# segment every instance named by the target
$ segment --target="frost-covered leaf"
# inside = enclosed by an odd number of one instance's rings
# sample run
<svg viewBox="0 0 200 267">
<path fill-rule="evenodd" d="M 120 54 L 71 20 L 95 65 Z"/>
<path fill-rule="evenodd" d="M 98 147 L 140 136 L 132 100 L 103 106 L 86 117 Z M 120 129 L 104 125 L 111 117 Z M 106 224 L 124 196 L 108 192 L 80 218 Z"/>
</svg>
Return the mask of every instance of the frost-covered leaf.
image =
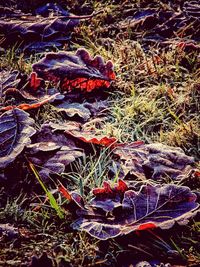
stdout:
<svg viewBox="0 0 200 267">
<path fill-rule="evenodd" d="M 104 135 L 99 132 L 97 132 L 97 129 L 89 127 L 88 129 L 87 124 L 88 123 L 83 124 L 76 122 L 69 122 L 71 121 L 61 124 L 53 124 L 52 122 L 51 126 L 55 129 L 59 129 L 65 131 L 66 134 L 84 142 L 84 143 L 88 143 L 110 147 L 117 142 L 117 139 L 115 137 L 111 137 Z"/>
<path fill-rule="evenodd" d="M 97 100 L 99 101 L 91 102 L 92 103 L 87 102 L 83 103 L 84 107 L 90 110 L 91 113 L 93 117 L 101 116 L 107 111 L 108 107 L 108 102 L 105 100 Z"/>
<path fill-rule="evenodd" d="M 76 98 L 72 103 L 73 95 L 71 100 L 67 94 L 66 96 L 67 100 L 63 100 L 60 104 L 54 105 L 56 109 L 57 112 L 61 112 L 67 116 L 68 117 L 73 118 L 73 120 L 76 120 L 76 118 L 81 118 L 84 122 L 88 121 L 91 117 L 95 117 L 99 115 L 99 116 L 103 114 L 107 107 L 106 102 L 107 101 L 101 101 L 91 102 L 93 103 L 86 102 L 80 103 L 76 102 Z"/>
<path fill-rule="evenodd" d="M 83 156 L 83 150 L 75 146 L 74 142 L 65 136 L 62 132 L 56 131 L 48 124 L 43 124 L 40 131 L 36 134 L 33 138 L 32 144 L 29 145 L 27 153 L 30 161 L 36 165 L 41 167 L 40 174 L 43 178 L 48 178 L 50 173 L 55 173 L 59 174 L 64 172 L 66 166 L 77 158 Z"/>
<path fill-rule="evenodd" d="M 121 144 L 117 144 L 113 150 L 114 154 L 118 155 L 121 161 L 121 165 L 123 170 L 125 174 L 129 172 L 135 175 L 140 177 L 147 178 L 158 179 L 164 176 L 168 176 L 174 179 L 176 179 L 180 177 L 188 172 L 193 168 L 191 166 L 194 162 L 194 158 L 186 155 L 182 149 L 177 147 L 173 147 L 165 145 L 159 143 L 149 144 L 145 144 L 142 142 L 132 142 L 134 143 Z"/>
<path fill-rule="evenodd" d="M 127 30 L 127 28 L 131 29 L 132 33 L 132 38 L 135 40 L 141 40 L 143 44 L 148 46 L 154 44 L 166 46 L 186 40 L 187 43 L 191 43 L 194 45 L 189 47 L 185 47 L 185 51 L 188 50 L 189 52 L 194 51 L 199 51 L 199 47 L 194 44 L 199 44 L 199 39 L 200 29 L 199 25 L 200 13 L 200 5 L 199 1 L 182 1 L 181 5 L 178 4 L 178 13 L 177 10 L 177 4 L 175 8 L 166 9 L 163 5 L 163 7 L 154 5 L 153 7 L 150 2 L 146 4 L 138 10 L 138 7 L 131 8 L 127 14 L 126 18 L 121 21 L 116 25 L 122 30 Z M 188 28 L 187 25 L 191 25 Z"/>
<path fill-rule="evenodd" d="M 84 120 L 85 121 L 86 121 L 91 117 L 91 113 L 89 109 L 84 106 L 84 104 L 78 103 L 75 102 L 75 103 L 64 102 L 56 106 L 56 110 L 59 112 L 62 112 L 66 114 L 67 116 L 72 118 L 73 117 L 78 116 Z"/>
<path fill-rule="evenodd" d="M 37 99 L 32 101 L 28 103 L 22 103 L 18 105 L 11 105 L 5 106 L 1 108 L 0 107 L 0 111 L 6 111 L 14 109 L 12 108 L 17 108 L 23 110 L 27 110 L 39 108 L 41 106 L 47 103 L 51 102 L 57 98 L 60 94 L 58 93 L 55 94 L 50 96 L 45 96 L 40 99 Z"/>
<path fill-rule="evenodd" d="M 64 90 L 70 91 L 74 89 L 78 89 L 89 92 L 95 89 L 102 87 L 109 87 L 112 80 L 115 79 L 115 75 L 113 71 L 113 65 L 111 61 L 109 61 L 106 64 L 101 56 L 97 56 L 94 58 L 91 57 L 88 52 L 84 49 L 78 49 L 76 53 L 68 52 L 49 53 L 37 63 L 33 64 L 33 71 L 37 72 L 40 77 L 46 80 L 48 80 L 60 85 L 63 91 Z"/>
<path fill-rule="evenodd" d="M 30 118 L 28 113 L 19 109 L 13 109 L 4 113 L 0 116 L 0 168 L 4 168 L 10 163 L 15 160 L 16 157 L 21 153 L 25 146 L 27 146 L 31 142 L 30 138 L 35 132 L 34 128 L 31 126 L 34 124 L 34 120 Z"/>
<path fill-rule="evenodd" d="M 170 185 L 159 186 L 147 185 L 142 186 L 138 192 L 133 188 L 127 186 L 126 187 L 124 181 L 121 187 L 119 183 L 113 187 L 107 183 L 106 183 L 102 189 L 94 189 L 99 191 L 91 201 L 83 208 L 77 210 L 78 219 L 73 224 L 74 229 L 83 230 L 87 232 L 91 235 L 99 239 L 104 240 L 129 233 L 134 231 L 150 229 L 156 228 L 167 229 L 171 228 L 176 221 L 180 225 L 188 223 L 188 220 L 197 212 L 199 205 L 196 201 L 196 196 L 189 188 L 184 186 Z"/>
<path fill-rule="evenodd" d="M 0 97 L 2 97 L 2 96 L 6 90 L 6 89 L 16 87 L 19 83 L 20 81 L 19 76 L 19 72 L 17 71 L 9 72 L 11 71 L 6 71 L 2 70 L 0 73 Z"/>
<path fill-rule="evenodd" d="M 49 102 L 53 102 L 56 100 L 61 100 L 65 97 L 59 93 L 57 89 L 53 88 L 45 88 L 44 80 L 38 78 L 36 73 L 32 72 L 30 76 L 20 74 L 18 71 L 9 72 L 3 71 L 0 74 L 0 94 L 1 98 L 0 105 L 0 112 L 10 110 L 14 108 L 17 108 L 25 110 L 38 108 L 43 105 Z"/>
<path fill-rule="evenodd" d="M 100 130 L 95 127 L 91 127 L 91 122 L 83 124 L 76 122 L 68 122 L 61 124 L 51 124 L 53 128 L 63 130 L 66 134 L 84 142 L 84 143 L 88 143 L 105 146 L 111 148 L 114 155 L 117 155 L 120 161 L 122 170 L 125 176 L 128 172 L 143 179 L 158 179 L 168 177 L 171 179 L 179 179 L 193 169 L 194 159 L 193 157 L 187 156 L 181 148 L 164 145 L 159 143 L 149 144 L 145 144 L 141 141 L 137 141 L 132 143 L 119 143 L 116 138 L 107 136 L 102 134 Z"/>
<path fill-rule="evenodd" d="M 79 23 L 79 19 L 71 19 L 65 16 L 61 16 L 57 13 L 58 14 L 54 13 L 54 16 L 48 16 L 47 18 L 45 13 L 45 17 L 42 16 L 44 10 L 37 11 L 42 15 L 38 15 L 25 14 L 18 10 L 17 12 L 11 9 L 5 14 L 6 8 L 3 9 L 0 15 L 4 13 L 5 16 L 0 16 L 0 29 L 1 35 L 5 38 L 2 38 L 1 46 L 6 47 L 14 45 L 23 46 L 25 49 L 25 51 L 31 51 L 35 50 L 37 52 L 43 51 L 47 48 L 52 48 L 57 46 L 61 46 L 69 41 L 71 32 Z M 65 12 L 69 15 L 67 11 Z"/>
</svg>

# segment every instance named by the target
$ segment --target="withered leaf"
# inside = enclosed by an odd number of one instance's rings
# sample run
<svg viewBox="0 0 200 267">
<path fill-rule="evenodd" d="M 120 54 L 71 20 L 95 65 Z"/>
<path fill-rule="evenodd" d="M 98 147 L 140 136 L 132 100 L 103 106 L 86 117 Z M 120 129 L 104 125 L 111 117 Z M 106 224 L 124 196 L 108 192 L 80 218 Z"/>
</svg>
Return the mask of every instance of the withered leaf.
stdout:
<svg viewBox="0 0 200 267">
<path fill-rule="evenodd" d="M 170 177 L 170 179 L 179 179 L 193 169 L 194 159 L 193 157 L 187 156 L 181 148 L 164 145 L 159 143 L 149 144 L 145 144 L 141 141 L 137 141 L 132 143 L 118 143 L 116 138 L 104 135 L 96 128 L 87 123 L 83 124 L 76 122 L 67 122 L 60 125 L 56 124 L 52 124 L 52 128 L 63 130 L 66 134 L 84 142 L 109 147 L 112 149 L 113 154 L 118 156 L 120 160 L 122 170 L 125 175 L 129 173 L 134 175 L 143 179 L 159 179 L 167 177 Z"/>
<path fill-rule="evenodd" d="M 47 103 L 54 101 L 59 95 L 61 94 L 57 93 L 53 95 L 47 95 L 41 98 L 34 100 L 29 101 L 29 103 L 23 103 L 16 105 L 10 105 L 2 107 L 0 109 L 1 113 L 3 111 L 13 110 L 11 109 L 16 108 L 23 110 L 27 110 L 39 108 L 41 106 Z M 26 97 L 25 96 L 23 93 L 22 97 Z M 27 99 L 25 98 L 25 100 L 29 100 L 31 99 Z"/>
<path fill-rule="evenodd" d="M 72 225 L 74 229 L 83 230 L 87 232 L 91 235 L 99 239 L 104 240 L 118 236 L 128 234 L 134 231 L 150 229 L 156 228 L 167 229 L 171 228 L 175 222 L 182 225 L 188 223 L 189 218 L 195 215 L 200 205 L 196 201 L 196 195 L 187 187 L 170 184 L 162 186 L 146 185 L 142 186 L 138 192 L 133 188 L 123 185 L 120 191 L 120 185 L 116 185 L 113 187 L 107 184 L 101 189 L 95 189 L 101 191 L 82 209 L 78 209 L 77 212 L 78 218 Z"/>
<path fill-rule="evenodd" d="M 50 124 L 43 124 L 40 131 L 36 134 L 33 138 L 32 144 L 29 145 L 27 153 L 30 161 L 35 164 L 41 167 L 40 174 L 43 178 L 48 178 L 50 173 L 55 173 L 59 174 L 65 171 L 65 166 L 74 161 L 78 157 L 84 156 L 83 150 L 75 146 L 74 142 L 65 136 L 63 132 L 57 131 L 50 126 Z"/>
<path fill-rule="evenodd" d="M 65 97 L 59 93 L 57 89 L 51 88 L 45 89 L 44 82 L 41 78 L 38 78 L 36 73 L 32 72 L 30 76 L 20 74 L 18 71 L 9 72 L 5 71 L 0 71 L 0 97 L 1 95 L 0 110 L 1 112 L 13 109 L 14 108 L 18 108 L 24 110 L 34 109 L 39 107 L 49 102 L 53 102 L 56 100 L 61 100 Z"/>
<path fill-rule="evenodd" d="M 89 120 L 92 117 L 102 116 L 107 107 L 107 102 L 105 101 L 88 102 L 84 102 L 84 100 L 82 103 L 76 102 L 77 98 L 76 100 L 75 98 L 73 102 L 73 96 L 71 96 L 71 99 L 69 94 L 68 94 L 64 97 L 68 99 L 67 100 L 63 100 L 60 104 L 54 105 L 56 109 L 57 112 L 61 112 L 65 114 L 68 117 L 73 118 L 73 120 L 79 119 L 79 118 L 85 122 Z M 75 94 L 74 98 L 77 96 Z"/>
<path fill-rule="evenodd" d="M 88 127 L 87 123 L 83 124 L 76 122 L 69 122 L 71 121 L 61 124 L 53 124 L 52 122 L 51 126 L 55 129 L 59 129 L 65 131 L 66 134 L 84 142 L 84 143 L 88 143 L 110 147 L 116 143 L 117 141 L 118 140 L 114 137 L 110 137 L 100 133 L 101 132 L 97 132 L 97 129 L 95 129 L 90 126 Z"/>
<path fill-rule="evenodd" d="M 64 112 L 67 116 L 72 118 L 73 117 L 78 116 L 84 120 L 85 121 L 86 121 L 91 117 L 91 113 L 89 109 L 84 106 L 86 105 L 79 103 L 75 103 L 77 102 L 72 103 L 66 102 L 64 102 L 56 106 L 56 110 L 59 112 Z"/>
<path fill-rule="evenodd" d="M 28 113 L 19 109 L 13 109 L 4 113 L 0 116 L 0 168 L 4 168 L 10 163 L 15 160 L 16 157 L 21 153 L 25 146 L 26 146 L 31 143 L 30 137 L 36 132 L 34 128 L 32 126 L 34 123 L 34 119 L 30 118 Z"/>
<path fill-rule="evenodd" d="M 132 142 L 134 143 L 120 144 L 116 144 L 113 153 L 119 156 L 121 163 L 122 168 L 125 174 L 129 172 L 135 175 L 143 178 L 147 178 L 158 179 L 165 176 L 169 176 L 170 178 L 177 179 L 191 170 L 194 162 L 194 158 L 186 155 L 182 149 L 177 147 L 173 147 L 159 143 L 149 144 L 145 144 L 142 142 Z"/>
<path fill-rule="evenodd" d="M 20 80 L 18 77 L 19 76 L 19 72 L 18 71 L 14 71 L 12 72 L 3 70 L 1 71 L 0 72 L 0 96 L 1 98 L 6 89 L 15 87 L 19 84 Z"/>
<path fill-rule="evenodd" d="M 113 65 L 111 61 L 106 62 L 105 64 L 101 56 L 97 56 L 94 58 L 91 57 L 88 52 L 84 49 L 78 49 L 76 53 L 67 52 L 49 53 L 37 63 L 33 64 L 33 71 L 37 72 L 40 77 L 46 80 L 48 80 L 60 85 L 63 91 L 64 90 L 70 91 L 74 89 L 77 89 L 89 92 L 95 89 L 102 87 L 109 87 L 112 80 L 115 79 L 115 75 L 113 71 Z"/>
<path fill-rule="evenodd" d="M 56 45 L 60 46 L 69 41 L 71 32 L 79 23 L 79 19 L 71 19 L 64 16 L 60 16 L 57 14 L 54 16 L 45 17 L 38 15 L 25 14 L 20 11 L 16 12 L 14 10 L 10 9 L 5 16 L 1 16 L 0 23 L 0 31 L 3 37 L 1 44 L 1 46 L 6 47 L 18 44 L 20 46 L 25 46 L 25 50 L 28 51 L 36 50 L 37 53 L 44 50 L 48 47 L 55 47 Z M 38 12 L 42 14 L 44 12 Z M 6 10 L 6 8 L 3 9 Z"/>
<path fill-rule="evenodd" d="M 199 43 L 200 30 L 199 26 L 200 12 L 199 13 L 200 7 L 199 1 L 183 1 L 182 4 L 176 4 L 176 8 L 167 9 L 163 7 L 154 5 L 153 7 L 150 2 L 138 10 L 138 7 L 133 8 L 127 13 L 127 17 L 116 25 L 123 30 L 127 30 L 129 27 L 132 31 L 132 38 L 135 40 L 141 40 L 144 45 L 150 48 L 152 44 L 157 44 L 163 48 L 172 44 L 175 44 L 181 41 L 194 44 L 189 47 L 184 47 L 184 50 L 189 52 L 194 51 L 194 52 L 199 51 L 199 47 L 195 46 Z M 178 6 L 178 13 L 177 10 L 177 5 Z"/>
<path fill-rule="evenodd" d="M 68 116 L 68 117 L 73 118 L 77 116 L 81 118 L 84 121 L 88 121 L 91 117 L 95 117 L 103 114 L 107 107 L 107 102 L 105 101 L 98 101 L 90 103 L 88 102 L 79 103 L 74 101 L 74 102 L 67 100 L 68 101 L 63 101 L 61 104 L 55 105 L 55 107 L 58 112 L 62 112 Z"/>
</svg>

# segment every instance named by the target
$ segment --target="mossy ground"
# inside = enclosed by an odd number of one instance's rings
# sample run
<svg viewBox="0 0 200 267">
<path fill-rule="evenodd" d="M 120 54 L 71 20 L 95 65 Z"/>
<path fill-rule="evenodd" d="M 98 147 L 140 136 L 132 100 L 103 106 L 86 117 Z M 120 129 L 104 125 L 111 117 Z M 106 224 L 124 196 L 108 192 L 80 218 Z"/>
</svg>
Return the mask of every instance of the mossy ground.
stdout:
<svg viewBox="0 0 200 267">
<path fill-rule="evenodd" d="M 150 51 L 144 49 L 140 43 L 132 39 L 133 33 L 129 30 L 118 31 L 114 26 L 109 28 L 111 24 L 116 26 L 118 21 L 122 20 L 128 5 L 142 5 L 146 1 L 66 1 L 56 1 L 77 15 L 102 10 L 102 12 L 88 21 L 82 22 L 73 34 L 70 49 L 74 50 L 79 47 L 85 47 L 93 55 L 100 54 L 107 60 L 112 60 L 114 64 L 117 78 L 110 88 L 108 115 L 104 123 L 104 133 L 117 137 L 121 142 L 140 140 L 147 142 L 159 142 L 183 148 L 184 152 L 200 161 L 200 72 L 197 66 L 197 53 L 188 55 L 176 47 L 164 51 L 159 51 L 154 48 Z M 28 166 L 24 164 L 9 185 L 4 184 L 0 192 L 0 222 L 13 224 L 24 233 L 20 239 L 10 239 L 6 237 L 1 237 L 0 251 L 0 266 L 27 266 L 32 255 L 41 255 L 42 251 L 46 251 L 50 257 L 54 258 L 54 266 L 129 266 L 141 260 L 152 260 L 165 263 L 169 262 L 174 265 L 200 266 L 200 226 L 199 217 L 192 220 L 188 226 L 174 227 L 171 230 L 139 233 L 103 242 L 92 238 L 84 233 L 75 232 L 70 228 L 71 214 L 65 214 L 65 219 L 59 219 L 48 203 L 43 204 L 45 197 L 41 189 L 41 195 L 35 195 L 28 186 L 36 180 L 33 174 L 23 178 Z M 107 177 L 110 160 L 108 151 L 104 149 L 99 152 L 73 164 L 67 172 L 62 175 L 63 183 L 68 185 L 68 189 L 74 189 L 89 197 L 90 189 L 100 185 Z M 31 64 L 37 60 L 37 56 L 33 55 L 28 59 L 14 47 L 1 54 L 0 67 L 16 69 L 29 73 L 31 69 Z M 51 106 L 48 104 L 37 112 L 38 124 L 48 120 L 58 121 L 63 118 L 52 112 Z M 29 11 L 47 1 L 27 1 L 14 1 L 5 1 L 5 4 Z M 184 181 L 191 189 L 200 190 L 200 181 Z M 47 184 L 47 189 L 56 189 L 56 183 Z M 164 1 L 152 1 L 156 5 L 162 5 Z M 188 69 L 183 66 L 183 61 L 190 65 Z M 32 207 L 42 205 L 37 211 Z M 56 195 L 58 203 L 62 204 L 58 196 Z M 20 173 L 24 173 L 22 182 Z"/>
</svg>

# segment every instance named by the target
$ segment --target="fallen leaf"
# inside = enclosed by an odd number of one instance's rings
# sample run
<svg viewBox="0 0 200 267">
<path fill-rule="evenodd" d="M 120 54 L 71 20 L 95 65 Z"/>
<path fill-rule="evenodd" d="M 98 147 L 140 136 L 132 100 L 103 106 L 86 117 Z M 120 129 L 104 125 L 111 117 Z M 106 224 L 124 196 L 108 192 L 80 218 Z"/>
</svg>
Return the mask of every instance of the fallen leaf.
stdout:
<svg viewBox="0 0 200 267">
<path fill-rule="evenodd" d="M 163 177 L 168 176 L 173 179 L 178 179 L 183 175 L 187 173 L 192 169 L 192 165 L 194 162 L 194 158 L 186 155 L 182 149 L 177 147 L 173 147 L 165 145 L 159 143 L 151 144 L 146 144 L 137 141 L 132 143 L 122 144 L 116 144 L 114 150 L 113 148 L 113 153 L 119 156 L 121 163 L 122 168 L 125 174 L 129 173 L 128 172 L 144 179 L 149 178 L 154 179 L 158 179 Z"/>
<path fill-rule="evenodd" d="M 12 108 L 16 108 L 24 110 L 35 109 L 40 107 L 50 102 L 52 102 L 57 99 L 60 95 L 60 93 L 57 93 L 53 95 L 47 95 L 43 97 L 38 99 L 37 100 L 37 97 L 35 101 L 31 101 L 30 103 L 23 103 L 16 106 L 15 105 L 9 106 L 7 106 L 0 108 L 0 111 L 4 111 L 14 109 Z"/>
<path fill-rule="evenodd" d="M 150 185 L 143 185 L 138 192 L 133 188 L 123 185 L 123 190 L 117 190 L 120 186 L 119 184 L 107 189 L 108 184 L 106 184 L 99 194 L 94 196 L 94 198 L 82 209 L 77 210 L 77 216 L 79 217 L 72 225 L 74 229 L 82 230 L 99 239 L 104 240 L 122 235 L 126 235 L 134 231 L 141 231 L 156 228 L 167 229 L 171 228 L 176 221 L 179 225 L 187 224 L 189 219 L 195 215 L 200 205 L 196 201 L 196 195 L 187 187 L 170 184 L 162 186 Z"/>
<path fill-rule="evenodd" d="M 6 111 L 14 109 L 12 108 L 17 108 L 23 110 L 27 110 L 39 108 L 39 107 L 56 99 L 60 94 L 58 93 L 55 94 L 50 96 L 46 96 L 40 99 L 38 99 L 32 103 L 23 103 L 16 106 L 15 105 L 9 106 L 7 106 L 0 108 L 0 111 Z"/>
<path fill-rule="evenodd" d="M 61 112 L 65 113 L 68 117 L 72 118 L 73 117 L 78 116 L 84 120 L 85 121 L 86 121 L 91 117 L 91 113 L 89 109 L 84 106 L 86 105 L 79 103 L 73 103 L 65 102 L 56 106 L 56 110 L 57 112 Z"/>
<path fill-rule="evenodd" d="M 17 10 L 10 9 L 5 16 L 0 16 L 0 31 L 3 38 L 0 45 L 6 48 L 18 44 L 18 49 L 19 47 L 23 48 L 24 46 L 26 52 L 30 52 L 36 49 L 36 52 L 40 52 L 45 50 L 47 43 L 50 48 L 56 47 L 56 45 L 61 46 L 69 41 L 71 32 L 79 23 L 79 19 L 77 18 L 70 19 L 69 17 L 56 15 L 52 16 L 44 17 L 40 15 L 24 14 L 20 10 L 16 11 Z M 6 8 L 1 12 L 5 14 L 4 11 Z M 39 11 L 40 14 L 44 13 Z"/>
<path fill-rule="evenodd" d="M 0 116 L 0 168 L 4 168 L 10 163 L 14 161 L 17 156 L 21 153 L 25 146 L 26 146 L 31 143 L 30 137 L 36 132 L 34 128 L 32 126 L 34 123 L 34 119 L 30 118 L 28 113 L 19 109 L 13 109 L 4 113 Z"/>
<path fill-rule="evenodd" d="M 175 42 L 185 42 L 186 39 L 190 44 L 192 41 L 193 45 L 189 45 L 186 49 L 185 45 L 180 45 L 180 48 L 183 48 L 185 52 L 195 52 L 199 50 L 198 46 L 199 36 L 199 22 L 200 16 L 199 7 L 200 9 L 199 1 L 185 1 L 179 6 L 177 12 L 177 4 L 175 8 L 167 9 L 164 7 L 154 5 L 153 8 L 150 3 L 145 5 L 138 10 L 138 8 L 134 7 L 127 13 L 128 15 L 126 18 L 119 22 L 117 22 L 117 25 L 109 25 L 110 28 L 116 26 L 122 30 L 127 31 L 127 28 L 131 29 L 132 33 L 132 40 L 141 40 L 144 46 L 150 49 L 153 44 L 158 45 L 163 48 L 164 47 L 168 47 Z"/>
<path fill-rule="evenodd" d="M 54 104 L 54 108 L 55 107 L 57 112 L 61 112 L 67 116 L 67 117 L 72 118 L 75 120 L 79 119 L 79 118 L 85 122 L 89 120 L 92 117 L 102 116 L 105 112 L 107 108 L 107 102 L 105 101 L 99 101 L 91 102 L 91 103 L 83 101 L 82 103 L 76 102 L 77 100 L 82 101 L 80 99 L 76 99 L 77 95 L 73 95 L 67 94 L 66 96 L 65 94 L 66 101 L 65 99 L 59 104 Z"/>
<path fill-rule="evenodd" d="M 33 90 L 37 90 L 40 86 L 43 80 L 43 79 L 37 77 L 37 73 L 33 72 L 32 72 L 30 76 L 30 86 Z"/>
<path fill-rule="evenodd" d="M 112 147 L 117 141 L 118 140 L 114 137 L 109 137 L 105 135 L 101 134 L 97 132 L 97 129 L 93 129 L 89 127 L 88 129 L 87 124 L 83 124 L 76 122 L 69 122 L 71 121 L 61 124 L 55 124 L 51 123 L 51 125 L 54 129 L 58 129 L 63 130 L 66 134 L 84 142 L 84 143 L 88 143 L 105 146 L 108 147 Z"/>
<path fill-rule="evenodd" d="M 66 166 L 72 162 L 78 157 L 84 156 L 83 150 L 77 147 L 72 140 L 71 140 L 64 135 L 63 132 L 57 131 L 50 126 L 50 124 L 43 124 L 40 131 L 36 134 L 33 138 L 32 144 L 29 145 L 27 151 L 27 155 L 30 161 L 41 169 L 39 173 L 43 178 L 47 179 L 50 173 L 57 174 L 64 172 Z"/>
<path fill-rule="evenodd" d="M 78 49 L 76 53 L 67 52 L 49 53 L 43 58 L 32 66 L 34 72 L 38 73 L 38 76 L 44 79 L 44 80 L 48 80 L 60 85 L 63 90 L 72 91 L 73 89 L 77 89 L 89 92 L 95 89 L 103 87 L 109 87 L 111 81 L 115 79 L 115 75 L 113 71 L 113 65 L 110 60 L 105 64 L 101 56 L 97 56 L 92 59 L 88 52 L 84 49 Z"/>
<path fill-rule="evenodd" d="M 0 97 L 2 97 L 6 90 L 10 88 L 16 87 L 19 84 L 20 80 L 19 76 L 19 72 L 17 71 L 9 72 L 11 71 L 4 71 L 4 70 L 0 72 Z"/>
<path fill-rule="evenodd" d="M 88 123 L 83 124 L 76 122 L 66 122 L 61 125 L 52 123 L 51 126 L 55 129 L 63 130 L 66 134 L 84 142 L 84 143 L 88 143 L 110 147 L 112 150 L 113 154 L 118 156 L 120 160 L 121 167 L 125 175 L 130 173 L 143 179 L 153 179 L 157 180 L 166 177 L 170 177 L 170 179 L 179 179 L 193 169 L 192 165 L 193 165 L 195 161 L 193 157 L 187 156 L 181 148 L 168 146 L 158 143 L 150 144 L 146 144 L 142 141 L 137 141 L 130 143 L 119 143 L 117 139 L 113 137 L 109 137 L 104 135 L 94 127 L 93 129 Z"/>
</svg>

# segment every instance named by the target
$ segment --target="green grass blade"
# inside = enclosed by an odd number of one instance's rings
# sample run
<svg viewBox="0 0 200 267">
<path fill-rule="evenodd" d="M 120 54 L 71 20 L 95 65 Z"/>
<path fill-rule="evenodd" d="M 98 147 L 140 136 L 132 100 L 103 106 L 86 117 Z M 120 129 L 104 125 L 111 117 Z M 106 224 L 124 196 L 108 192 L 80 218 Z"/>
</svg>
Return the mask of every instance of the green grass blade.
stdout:
<svg viewBox="0 0 200 267">
<path fill-rule="evenodd" d="M 63 219 L 64 217 L 64 213 L 59 205 L 58 205 L 56 200 L 52 194 L 47 188 L 41 179 L 36 169 L 35 170 L 35 166 L 30 162 L 29 161 L 29 165 L 34 174 L 44 191 L 49 199 L 51 207 L 54 209 L 59 217 L 59 218 Z"/>
</svg>

